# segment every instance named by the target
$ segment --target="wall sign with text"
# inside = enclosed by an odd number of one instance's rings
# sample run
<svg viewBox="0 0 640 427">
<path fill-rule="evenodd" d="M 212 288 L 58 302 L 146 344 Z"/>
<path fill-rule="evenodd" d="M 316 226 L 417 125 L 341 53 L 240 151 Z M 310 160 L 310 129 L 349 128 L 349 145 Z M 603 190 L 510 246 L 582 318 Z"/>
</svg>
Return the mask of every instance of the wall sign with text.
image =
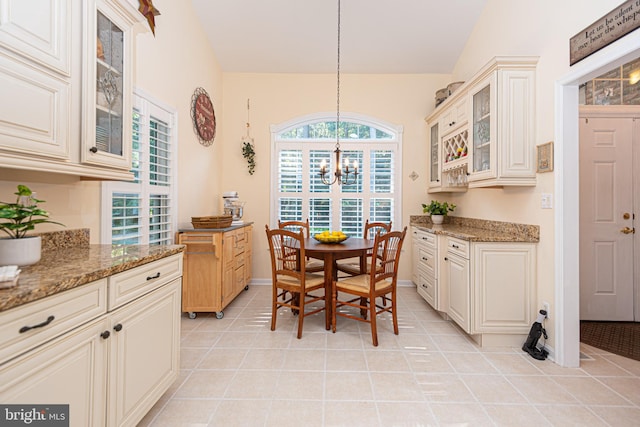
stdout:
<svg viewBox="0 0 640 427">
<path fill-rule="evenodd" d="M 628 0 L 597 21 L 580 32 L 570 39 L 570 65 L 572 65 L 615 41 L 634 30 L 640 27 L 640 0 Z"/>
</svg>

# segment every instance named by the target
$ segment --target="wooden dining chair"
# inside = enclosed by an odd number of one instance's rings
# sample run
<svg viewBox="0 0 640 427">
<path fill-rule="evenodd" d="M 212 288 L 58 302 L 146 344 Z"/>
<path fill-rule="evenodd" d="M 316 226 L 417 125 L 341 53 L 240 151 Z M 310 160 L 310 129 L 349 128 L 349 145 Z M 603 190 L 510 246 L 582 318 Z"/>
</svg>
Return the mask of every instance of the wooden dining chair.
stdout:
<svg viewBox="0 0 640 427">
<path fill-rule="evenodd" d="M 397 307 L 397 273 L 402 246 L 406 233 L 406 226 L 403 231 L 392 231 L 385 234 L 376 234 L 373 250 L 375 254 L 380 254 L 380 258 L 372 256 L 370 260 L 370 268 L 369 273 L 344 278 L 334 281 L 332 288 L 332 329 L 335 334 L 337 315 L 371 324 L 372 341 L 374 346 L 378 346 L 377 329 L 377 315 L 387 312 L 391 313 L 394 332 L 398 336 Z M 389 306 L 376 304 L 376 299 L 386 297 L 390 302 Z M 360 316 L 352 310 L 358 308 Z M 380 263 L 379 268 L 376 262 Z"/>
<path fill-rule="evenodd" d="M 364 226 L 363 238 L 368 239 L 374 239 L 377 233 L 384 234 L 390 232 L 392 228 L 392 220 L 388 223 L 382 222 L 371 222 L 367 219 Z M 351 259 L 342 260 L 337 262 L 337 268 L 339 272 L 347 273 L 347 275 L 354 276 L 361 274 L 359 257 L 358 259 L 349 258 Z M 369 272 L 370 265 L 370 259 L 373 254 L 373 249 L 366 254 L 365 264 L 367 267 L 367 272 Z"/>
<path fill-rule="evenodd" d="M 266 232 L 271 256 L 272 276 L 272 307 L 271 330 L 275 330 L 278 309 L 285 307 L 298 314 L 298 326 L 297 339 L 301 338 L 304 319 L 309 316 L 325 310 L 325 325 L 328 330 L 330 323 L 327 307 L 329 300 L 324 291 L 325 283 L 323 274 L 314 274 L 307 271 L 304 241 L 304 235 L 302 231 L 298 233 L 284 229 L 275 229 L 271 230 L 266 226 Z M 313 306 L 310 311 L 306 312 L 306 306 L 319 301 L 325 302 L 322 307 Z"/>
<path fill-rule="evenodd" d="M 308 218 L 306 221 L 282 221 L 278 220 L 278 229 L 284 229 L 289 230 L 298 233 L 302 230 L 304 233 L 304 237 L 309 238 L 310 236 L 310 226 Z M 322 260 L 311 259 L 307 256 L 307 262 L 306 264 L 307 272 L 317 272 L 324 271 L 324 264 Z"/>
</svg>

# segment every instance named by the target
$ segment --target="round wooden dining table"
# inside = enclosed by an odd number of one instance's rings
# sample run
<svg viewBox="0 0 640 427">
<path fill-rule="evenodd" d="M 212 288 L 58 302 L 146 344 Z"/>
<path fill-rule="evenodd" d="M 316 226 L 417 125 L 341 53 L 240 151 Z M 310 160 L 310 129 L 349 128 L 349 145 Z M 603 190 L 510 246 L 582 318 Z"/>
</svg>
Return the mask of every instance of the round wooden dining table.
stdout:
<svg viewBox="0 0 640 427">
<path fill-rule="evenodd" d="M 340 243 L 323 243 L 311 238 L 305 238 L 304 243 L 306 256 L 324 261 L 324 272 L 325 294 L 329 299 L 325 301 L 328 313 L 331 317 L 332 306 L 329 300 L 332 294 L 333 281 L 337 279 L 337 271 L 336 261 L 340 259 L 360 257 L 360 269 L 361 273 L 366 272 L 366 255 L 369 250 L 373 249 L 374 239 L 355 238 L 351 237 Z"/>
</svg>

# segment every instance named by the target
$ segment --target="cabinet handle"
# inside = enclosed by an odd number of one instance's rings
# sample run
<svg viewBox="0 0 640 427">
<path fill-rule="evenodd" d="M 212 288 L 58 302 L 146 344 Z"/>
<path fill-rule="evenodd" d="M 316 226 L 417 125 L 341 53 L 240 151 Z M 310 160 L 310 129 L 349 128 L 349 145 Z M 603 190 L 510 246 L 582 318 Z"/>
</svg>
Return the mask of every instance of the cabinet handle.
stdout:
<svg viewBox="0 0 640 427">
<path fill-rule="evenodd" d="M 424 240 L 430 240 L 428 238 L 424 237 L 421 238 Z"/>
<path fill-rule="evenodd" d="M 146 280 L 151 280 L 159 278 L 161 273 L 159 272 L 158 272 L 153 276 L 148 276 Z"/>
<path fill-rule="evenodd" d="M 438 179 L 436 179 L 436 182 L 440 182 L 440 180 Z"/>
<path fill-rule="evenodd" d="M 446 257 L 443 258 L 445 259 L 443 260 L 448 261 L 448 258 Z"/>
<path fill-rule="evenodd" d="M 453 126 L 456 122 L 454 121 L 452 122 L 451 123 L 450 121 L 449 126 Z"/>
<path fill-rule="evenodd" d="M 101 338 L 105 339 L 109 338 L 110 334 L 110 333 L 107 329 L 107 331 L 102 332 L 100 335 Z"/>
<path fill-rule="evenodd" d="M 454 244 L 452 244 L 452 247 L 456 249 L 459 249 L 459 246 Z"/>
<path fill-rule="evenodd" d="M 120 323 L 117 324 L 112 328 L 117 332 L 121 331 L 123 327 Z"/>
<path fill-rule="evenodd" d="M 95 153 L 99 152 L 98 151 L 97 147 L 93 146 L 95 147 L 91 147 L 89 150 L 90 152 L 95 154 Z"/>
<path fill-rule="evenodd" d="M 428 261 L 428 258 L 424 257 L 422 257 L 422 260 L 427 261 Z"/>
<path fill-rule="evenodd" d="M 19 333 L 23 333 L 29 331 L 29 330 L 43 327 L 48 325 L 56 318 L 52 315 L 47 318 L 47 320 L 41 323 L 37 324 L 33 326 L 24 326 L 20 328 Z"/>
</svg>

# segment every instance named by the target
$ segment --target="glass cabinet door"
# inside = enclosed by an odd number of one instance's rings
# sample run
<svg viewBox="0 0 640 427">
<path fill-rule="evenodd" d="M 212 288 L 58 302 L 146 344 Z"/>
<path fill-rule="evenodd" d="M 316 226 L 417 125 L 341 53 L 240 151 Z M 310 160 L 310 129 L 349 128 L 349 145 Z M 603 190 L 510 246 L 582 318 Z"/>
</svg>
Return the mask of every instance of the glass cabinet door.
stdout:
<svg viewBox="0 0 640 427">
<path fill-rule="evenodd" d="M 491 99 L 490 84 L 486 86 L 474 94 L 472 103 L 473 149 L 473 173 L 489 170 L 491 166 L 491 115 Z"/>
<path fill-rule="evenodd" d="M 439 142 L 439 135 L 438 122 L 430 128 L 430 182 L 431 186 L 435 186 L 440 183 L 440 179 Z"/>
<path fill-rule="evenodd" d="M 97 14 L 96 55 L 96 69 L 95 144 L 94 149 L 119 156 L 123 156 L 123 71 L 124 31 L 112 22 L 102 13 L 98 10 Z"/>
</svg>

